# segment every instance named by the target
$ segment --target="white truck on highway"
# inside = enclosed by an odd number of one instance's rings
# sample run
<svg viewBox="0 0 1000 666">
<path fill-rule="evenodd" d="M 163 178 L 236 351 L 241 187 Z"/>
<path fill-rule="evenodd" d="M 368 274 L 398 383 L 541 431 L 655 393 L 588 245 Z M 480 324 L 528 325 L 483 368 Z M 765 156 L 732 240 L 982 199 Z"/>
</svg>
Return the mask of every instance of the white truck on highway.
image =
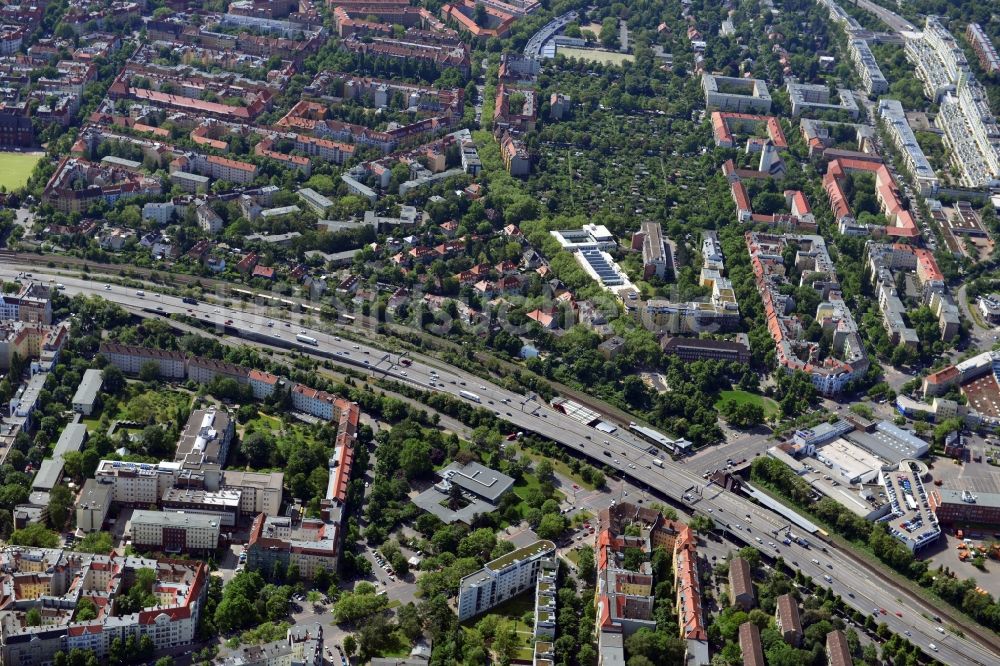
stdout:
<svg viewBox="0 0 1000 666">
<path fill-rule="evenodd" d="M 658 458 L 654 458 L 652 462 L 655 466 L 662 468 L 664 467 L 664 462 L 663 460 Z"/>
<path fill-rule="evenodd" d="M 318 340 L 315 338 L 301 333 L 296 335 L 296 340 L 303 343 L 315 346 L 318 346 Z"/>
<path fill-rule="evenodd" d="M 461 390 L 458 394 L 462 397 L 476 403 L 481 403 L 481 399 L 479 395 L 465 390 Z"/>
</svg>

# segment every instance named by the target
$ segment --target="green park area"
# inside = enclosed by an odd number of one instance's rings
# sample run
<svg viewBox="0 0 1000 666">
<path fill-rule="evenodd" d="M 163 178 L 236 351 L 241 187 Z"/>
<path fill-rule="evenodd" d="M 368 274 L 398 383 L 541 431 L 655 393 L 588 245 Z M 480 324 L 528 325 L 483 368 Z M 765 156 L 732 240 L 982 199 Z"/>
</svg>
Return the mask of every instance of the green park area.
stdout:
<svg viewBox="0 0 1000 666">
<path fill-rule="evenodd" d="M 750 404 L 760 406 L 764 411 L 766 417 L 779 414 L 779 406 L 775 401 L 767 397 L 747 392 L 742 390 L 722 390 L 715 405 L 718 410 L 719 405 L 727 400 L 733 401 L 738 404 Z"/>
<path fill-rule="evenodd" d="M 27 184 L 29 178 L 35 166 L 44 156 L 40 153 L 28 153 L 0 152 L 0 186 L 9 191 L 17 190 Z"/>
</svg>

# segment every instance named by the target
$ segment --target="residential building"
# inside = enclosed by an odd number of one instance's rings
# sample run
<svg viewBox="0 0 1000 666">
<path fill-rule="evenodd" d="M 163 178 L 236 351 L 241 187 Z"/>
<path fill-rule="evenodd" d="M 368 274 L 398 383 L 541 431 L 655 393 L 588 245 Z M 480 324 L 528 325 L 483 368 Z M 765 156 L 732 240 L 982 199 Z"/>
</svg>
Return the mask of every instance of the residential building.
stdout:
<svg viewBox="0 0 1000 666">
<path fill-rule="evenodd" d="M 14 320 L 1 320 L 0 325 L 0 371 L 9 369 L 15 354 L 22 360 L 32 359 L 31 369 L 34 374 L 40 371 L 50 371 L 56 362 L 69 334 L 69 324 L 50 325 L 30 324 Z"/>
<path fill-rule="evenodd" d="M 197 207 L 196 212 L 196 218 L 201 229 L 207 233 L 214 235 L 220 233 L 224 227 L 224 221 L 213 209 L 209 204 L 205 203 Z"/>
<path fill-rule="evenodd" d="M 335 396 L 300 384 L 295 384 L 291 390 L 292 403 L 295 410 L 329 421 L 334 420 L 336 408 L 335 404 L 337 400 Z"/>
<path fill-rule="evenodd" d="M 696 550 L 697 538 L 689 526 L 685 525 L 681 528 L 674 545 L 674 568 L 676 595 L 676 608 L 681 637 L 686 643 L 686 662 L 705 665 L 709 664 L 708 639 L 702 605 L 698 559 Z"/>
<path fill-rule="evenodd" d="M 908 122 L 902 105 L 898 100 L 883 98 L 878 103 L 879 116 L 895 146 L 902 156 L 906 168 L 914 180 L 921 195 L 925 197 L 936 195 L 939 184 L 939 180 L 919 144 Z"/>
<path fill-rule="evenodd" d="M 501 154 L 505 168 L 511 176 L 520 177 L 529 175 L 531 168 L 531 157 L 523 141 L 515 136 L 507 128 L 501 128 L 493 135 L 500 145 Z"/>
<path fill-rule="evenodd" d="M 322 519 L 307 518 L 299 520 L 284 516 L 266 516 L 262 513 L 254 521 L 250 531 L 247 564 L 248 568 L 270 572 L 276 564 L 286 568 L 293 563 L 299 568 L 300 575 L 307 579 L 313 579 L 322 568 L 331 573 L 337 571 L 339 551 L 340 522 L 329 522 L 329 514 Z"/>
<path fill-rule="evenodd" d="M 297 193 L 308 208 L 316 214 L 321 219 L 326 218 L 328 211 L 334 206 L 331 200 L 310 188 L 300 188 Z"/>
<path fill-rule="evenodd" d="M 175 460 L 186 464 L 197 463 L 210 463 L 225 465 L 231 441 L 235 431 L 234 420 L 226 411 L 213 407 L 208 409 L 193 410 L 180 436 L 177 446 Z"/>
<path fill-rule="evenodd" d="M 156 364 L 160 378 L 165 379 L 184 379 L 186 375 L 186 356 L 183 352 L 175 351 L 165 351 L 149 348 L 126 345 L 109 342 L 101 342 L 99 348 L 99 352 L 108 362 L 117 367 L 125 374 L 137 375 L 145 364 L 150 363 Z"/>
<path fill-rule="evenodd" d="M 826 637 L 826 653 L 829 666 L 853 666 L 853 661 L 849 644 L 845 634 L 839 630 L 835 630 L 828 633 Z"/>
<path fill-rule="evenodd" d="M 52 321 L 52 313 L 49 287 L 32 281 L 22 282 L 18 293 L 8 293 L 0 294 L 0 320 L 15 320 L 27 323 L 50 325 Z"/>
<path fill-rule="evenodd" d="M 24 666 L 42 666 L 52 663 L 56 652 L 67 653 L 75 649 L 93 650 L 99 660 L 109 660 L 113 640 L 138 640 L 142 635 L 152 638 L 154 650 L 163 651 L 188 645 L 194 642 L 208 587 L 208 567 L 204 562 L 180 560 L 156 560 L 132 556 L 114 556 L 63 551 L 59 549 L 9 549 L 1 554 L 4 588 L 11 591 L 7 608 L 8 629 L 0 635 L 0 663 Z M 74 609 L 82 598 L 92 599 L 100 610 L 110 608 L 116 597 L 131 588 L 141 568 L 154 571 L 156 605 L 142 609 L 135 613 L 118 616 L 108 612 L 99 612 L 95 619 L 74 622 Z M 41 585 L 25 589 L 13 581 L 27 573 L 34 574 Z M 32 609 L 40 610 L 45 621 L 39 626 L 29 625 L 25 618 Z"/>
<path fill-rule="evenodd" d="M 103 524 L 112 503 L 113 490 L 111 484 L 102 483 L 95 479 L 87 479 L 77 500 L 76 509 L 76 524 L 78 529 L 86 533 L 103 531 Z"/>
<path fill-rule="evenodd" d="M 739 630 L 739 643 L 742 654 L 744 666 L 766 666 L 758 627 L 754 623 L 747 621 L 740 625 Z"/>
<path fill-rule="evenodd" d="M 76 391 L 72 400 L 72 405 L 73 411 L 86 416 L 90 416 L 93 412 L 103 380 L 101 370 L 95 369 L 87 369 L 84 373 L 83 377 Z"/>
<path fill-rule="evenodd" d="M 255 399 L 262 400 L 269 398 L 273 395 L 276 388 L 280 384 L 280 379 L 275 375 L 254 369 L 249 372 L 248 379 Z"/>
<path fill-rule="evenodd" d="M 201 357 L 190 357 L 187 363 L 187 378 L 198 384 L 208 384 L 218 378 L 231 379 L 242 385 L 249 384 L 249 371 L 244 367 L 211 358 Z"/>
<path fill-rule="evenodd" d="M 132 513 L 131 524 L 132 545 L 140 549 L 155 550 L 167 553 L 212 553 L 218 547 L 220 534 L 220 520 L 213 516 L 195 513 L 162 511 L 137 510 Z"/>
<path fill-rule="evenodd" d="M 988 35 L 983 30 L 980 24 L 972 22 L 967 25 L 966 36 L 969 42 L 972 46 L 978 57 L 982 68 L 988 75 L 1000 71 L 1000 56 Z"/>
<path fill-rule="evenodd" d="M 794 118 L 806 113 L 814 111 L 826 112 L 830 111 L 842 112 L 853 120 L 858 118 L 859 108 L 850 90 L 842 88 L 837 90 L 838 103 L 831 103 L 830 89 L 825 85 L 801 84 L 789 80 L 786 87 L 792 107 L 792 114 Z"/>
<path fill-rule="evenodd" d="M 843 299 L 834 265 L 827 251 L 824 238 L 813 235 L 793 235 L 777 236 L 747 231 L 746 241 L 757 286 L 763 300 L 765 317 L 776 348 L 778 362 L 788 373 L 800 370 L 809 375 L 816 389 L 824 395 L 834 395 L 841 392 L 851 380 L 865 375 L 869 362 L 857 325 Z M 821 298 L 814 318 L 833 334 L 832 354 L 820 359 L 815 343 L 802 339 L 800 323 L 793 313 L 794 302 L 780 288 L 788 283 L 784 257 L 785 248 L 794 249 L 795 267 L 804 273 L 800 284 L 809 284 L 820 293 Z"/>
<path fill-rule="evenodd" d="M 538 573 L 541 569 L 543 561 L 555 553 L 555 544 L 550 541 L 540 540 L 527 546 L 520 548 L 489 562 L 480 570 L 461 579 L 457 603 L 458 621 L 463 621 L 480 614 L 529 589 L 534 587 Z"/>
<path fill-rule="evenodd" d="M 736 605 L 748 612 L 756 603 L 750 567 L 748 561 L 741 557 L 735 557 L 730 561 L 729 572 L 729 597 L 730 605 Z"/>
<path fill-rule="evenodd" d="M 802 636 L 802 627 L 799 613 L 797 600 L 790 594 L 783 594 L 776 599 L 776 609 L 775 618 L 778 630 L 781 634 L 784 641 L 790 645 L 797 646 L 801 640 Z"/>
<path fill-rule="evenodd" d="M 881 70 L 866 40 L 858 37 L 848 37 L 848 51 L 866 93 L 873 98 L 888 91 L 888 82 Z"/>
<path fill-rule="evenodd" d="M 979 297 L 977 301 L 977 307 L 982 315 L 990 325 L 995 325 L 1000 324 L 1000 294 L 993 293 Z"/>
<path fill-rule="evenodd" d="M 289 628 L 285 638 L 265 644 L 243 646 L 226 658 L 219 662 L 219 666 L 323 666 L 323 626 L 319 623 L 309 625 L 297 625 Z M 426 662 L 422 662 L 421 666 L 426 666 Z"/>
<path fill-rule="evenodd" d="M 702 86 L 706 100 L 706 108 L 710 110 L 729 111 L 741 113 L 769 113 L 771 105 L 771 98 L 765 81 L 758 79 L 748 79 L 720 76 L 704 73 L 702 77 Z"/>
<path fill-rule="evenodd" d="M 917 77 L 923 81 L 925 93 L 934 101 L 939 102 L 939 110 L 934 122 L 943 132 L 943 141 L 950 154 L 952 164 L 959 170 L 961 185 L 976 188 L 1000 186 L 1000 129 L 990 108 L 986 93 L 973 74 L 962 49 L 937 16 L 927 16 L 923 32 L 905 34 L 904 44 L 907 57 L 914 66 Z"/>
<path fill-rule="evenodd" d="M 64 464 L 64 456 L 71 452 L 80 452 L 88 437 L 88 431 L 87 426 L 81 423 L 71 423 L 65 426 L 54 447 L 52 457 L 43 460 L 32 483 L 32 490 L 46 492 L 51 491 L 62 479 Z"/>
<path fill-rule="evenodd" d="M 721 360 L 745 363 L 750 363 L 750 350 L 747 344 L 741 340 L 737 341 L 693 338 L 672 337 L 668 336 L 661 339 L 661 349 L 666 354 L 676 356 L 684 361 L 707 360 Z"/>
</svg>

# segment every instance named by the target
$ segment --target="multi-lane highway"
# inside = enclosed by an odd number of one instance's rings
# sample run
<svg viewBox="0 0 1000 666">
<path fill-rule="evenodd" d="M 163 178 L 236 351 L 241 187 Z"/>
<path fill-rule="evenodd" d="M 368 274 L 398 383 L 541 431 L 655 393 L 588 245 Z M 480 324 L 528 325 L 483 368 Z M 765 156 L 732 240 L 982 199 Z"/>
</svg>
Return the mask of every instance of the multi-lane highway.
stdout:
<svg viewBox="0 0 1000 666">
<path fill-rule="evenodd" d="M 954 635 L 931 618 L 943 612 L 859 566 L 857 561 L 831 547 L 823 551 L 817 542 L 810 548 L 780 543 L 789 522 L 778 514 L 734 494 L 705 483 L 698 469 L 666 460 L 663 469 L 656 465 L 648 443 L 621 428 L 611 434 L 602 433 L 530 397 L 525 397 L 437 360 L 416 355 L 409 366 L 400 365 L 400 354 L 347 338 L 321 331 L 267 315 L 267 310 L 240 309 L 209 303 L 188 304 L 175 297 L 157 294 L 147 285 L 142 295 L 135 289 L 64 276 L 28 265 L 0 266 L 0 277 L 9 279 L 26 270 L 38 281 L 62 283 L 67 294 L 97 295 L 135 312 L 185 315 L 225 327 L 228 332 L 294 345 L 298 333 L 316 339 L 317 345 L 299 344 L 301 351 L 321 355 L 347 365 L 423 388 L 461 397 L 462 390 L 476 395 L 481 406 L 520 429 L 537 433 L 630 476 L 634 481 L 712 518 L 720 529 L 770 555 L 779 556 L 821 585 L 827 585 L 849 605 L 868 615 L 875 610 L 892 631 L 906 635 L 924 650 L 932 653 L 946 663 L 986 666 L 1000 662 L 1000 652 L 984 640 Z"/>
</svg>

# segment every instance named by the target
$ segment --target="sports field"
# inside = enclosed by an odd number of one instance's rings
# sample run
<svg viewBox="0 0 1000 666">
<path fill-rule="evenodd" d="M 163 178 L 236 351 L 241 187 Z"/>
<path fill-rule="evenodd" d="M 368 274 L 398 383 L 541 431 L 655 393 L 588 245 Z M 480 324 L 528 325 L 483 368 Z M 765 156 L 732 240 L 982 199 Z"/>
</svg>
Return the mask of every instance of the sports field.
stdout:
<svg viewBox="0 0 1000 666">
<path fill-rule="evenodd" d="M 7 191 L 12 191 L 23 187 L 27 182 L 35 166 L 43 157 L 43 153 L 24 153 L 0 152 L 0 186 L 5 187 Z"/>
<path fill-rule="evenodd" d="M 557 54 L 562 55 L 568 58 L 575 58 L 588 61 L 614 65 L 620 65 L 625 62 L 631 62 L 635 59 L 633 55 L 610 51 L 595 49 L 568 47 L 559 46 L 557 49 Z"/>
<path fill-rule="evenodd" d="M 764 410 L 765 415 L 775 414 L 779 412 L 779 407 L 775 401 L 767 397 L 740 390 L 725 390 L 720 392 L 719 399 L 717 405 L 727 399 L 728 399 L 740 404 L 744 403 L 757 404 Z"/>
</svg>

